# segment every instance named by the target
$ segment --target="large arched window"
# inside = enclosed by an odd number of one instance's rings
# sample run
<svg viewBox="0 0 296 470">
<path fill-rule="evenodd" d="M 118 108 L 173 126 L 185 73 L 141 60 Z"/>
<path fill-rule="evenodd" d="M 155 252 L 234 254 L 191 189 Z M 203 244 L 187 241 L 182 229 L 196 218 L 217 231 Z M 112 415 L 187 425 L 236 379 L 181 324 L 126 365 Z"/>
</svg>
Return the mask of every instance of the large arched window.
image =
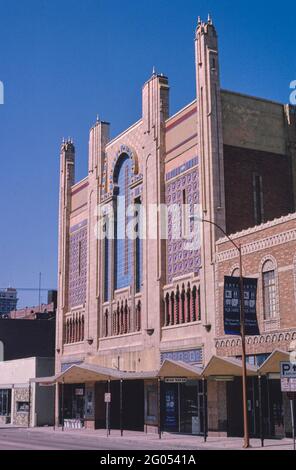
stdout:
<svg viewBox="0 0 296 470">
<path fill-rule="evenodd" d="M 128 207 L 131 203 L 131 194 L 129 186 L 131 181 L 131 170 L 132 162 L 127 154 L 122 154 L 114 171 L 113 182 L 114 180 L 114 192 L 116 196 L 116 200 L 115 233 L 114 267 L 114 280 L 115 290 L 124 288 L 130 286 L 132 277 L 132 271 L 131 273 L 132 263 L 131 251 L 132 247 L 131 240 L 128 239 L 127 235 L 128 215 L 127 211 Z"/>
<path fill-rule="evenodd" d="M 141 290 L 142 284 L 142 262 L 143 250 L 142 239 L 143 231 L 142 208 L 142 202 L 139 196 L 135 201 L 135 215 L 137 218 L 137 222 L 136 226 L 137 236 L 135 242 L 134 252 L 135 254 L 135 290 L 138 294 Z"/>
</svg>

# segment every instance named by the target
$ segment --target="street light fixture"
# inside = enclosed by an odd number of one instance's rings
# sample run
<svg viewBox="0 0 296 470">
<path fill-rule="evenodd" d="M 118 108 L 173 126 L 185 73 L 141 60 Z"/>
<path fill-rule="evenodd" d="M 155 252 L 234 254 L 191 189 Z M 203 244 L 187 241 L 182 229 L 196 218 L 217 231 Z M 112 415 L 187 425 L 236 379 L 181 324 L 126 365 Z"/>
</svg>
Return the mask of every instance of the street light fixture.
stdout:
<svg viewBox="0 0 296 470">
<path fill-rule="evenodd" d="M 245 325 L 244 298 L 243 296 L 244 288 L 243 276 L 242 255 L 242 248 L 241 244 L 238 244 L 231 239 L 224 229 L 214 222 L 206 219 L 200 219 L 204 223 L 208 223 L 214 226 L 220 230 L 229 241 L 235 247 L 239 254 L 239 266 L 240 288 L 240 318 L 241 330 L 242 352 L 242 388 L 243 410 L 244 437 L 244 443 L 243 447 L 247 449 L 250 447 L 249 429 L 248 422 L 247 394 L 247 373 L 246 350 Z"/>
</svg>

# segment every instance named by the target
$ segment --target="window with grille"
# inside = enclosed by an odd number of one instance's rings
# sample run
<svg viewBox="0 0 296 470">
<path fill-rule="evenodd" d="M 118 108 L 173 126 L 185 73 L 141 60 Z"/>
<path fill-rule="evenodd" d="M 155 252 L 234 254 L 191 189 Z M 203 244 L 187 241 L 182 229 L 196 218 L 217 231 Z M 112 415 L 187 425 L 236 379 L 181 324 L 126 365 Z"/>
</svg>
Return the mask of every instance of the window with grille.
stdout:
<svg viewBox="0 0 296 470">
<path fill-rule="evenodd" d="M 0 416 L 9 416 L 11 411 L 11 390 L 9 389 L 3 389 L 1 390 L 0 391 Z"/>
<path fill-rule="evenodd" d="M 265 320 L 273 319 L 277 317 L 276 298 L 276 287 L 275 270 L 263 272 L 263 289 L 264 311 L 264 316 Z"/>
</svg>

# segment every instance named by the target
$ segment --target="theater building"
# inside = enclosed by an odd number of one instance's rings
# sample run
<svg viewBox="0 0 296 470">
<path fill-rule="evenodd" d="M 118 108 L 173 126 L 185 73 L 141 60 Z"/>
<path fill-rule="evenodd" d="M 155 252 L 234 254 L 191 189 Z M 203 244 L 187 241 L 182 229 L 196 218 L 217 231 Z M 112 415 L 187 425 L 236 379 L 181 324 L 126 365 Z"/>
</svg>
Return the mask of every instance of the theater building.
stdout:
<svg viewBox="0 0 296 470">
<path fill-rule="evenodd" d="M 156 429 L 160 419 L 164 430 L 198 434 L 203 426 L 204 394 L 201 372 L 216 354 L 220 356 L 239 356 L 239 348 L 226 347 L 222 336 L 220 299 L 223 270 L 235 269 L 237 261 L 225 241 L 216 243 L 222 232 L 210 223 L 200 223 L 200 237 L 196 237 L 194 209 L 200 205 L 202 217 L 217 224 L 231 234 L 292 213 L 295 209 L 296 148 L 295 111 L 293 107 L 221 89 L 218 44 L 216 30 L 210 17 L 206 23 L 199 21 L 195 34 L 196 74 L 196 98 L 172 117 L 169 111 L 169 79 L 162 74 L 154 73 L 142 88 L 142 111 L 139 120 L 115 138 L 110 138 L 110 123 L 98 120 L 90 131 L 89 144 L 88 175 L 81 181 L 75 181 L 75 147 L 72 141 L 63 142 L 61 149 L 60 178 L 59 251 L 56 375 L 59 391 L 56 395 L 56 421 L 61 419 L 61 385 L 63 389 L 63 416 L 70 420 L 77 419 L 87 427 L 103 427 L 105 422 L 104 392 L 110 390 L 112 396 L 111 419 L 113 427 L 118 427 L 120 401 L 124 395 L 123 418 L 126 429 Z M 220 432 L 222 419 L 217 410 L 221 382 L 208 382 L 209 426 L 215 432 Z M 136 204 L 133 215 L 146 212 L 145 224 L 139 217 L 142 237 L 128 237 L 129 205 Z M 261 321 L 262 327 L 278 330 L 289 328 L 287 317 L 293 314 L 291 307 L 279 324 L 278 317 Z M 170 210 L 164 223 L 158 212 L 152 214 L 149 209 L 152 205 L 180 208 L 179 218 Z M 114 237 L 98 237 L 98 227 L 102 226 L 108 233 L 110 207 L 115 209 Z M 265 355 L 274 347 L 286 347 L 289 341 L 269 342 Z M 250 229 L 250 234 L 242 237 L 256 239 L 263 230 Z M 220 258 L 225 250 L 230 252 L 229 266 Z M 274 256 L 260 268 L 269 270 L 269 263 L 275 263 Z M 258 275 L 259 262 L 250 272 Z M 284 266 L 283 275 L 292 274 Z M 195 242 L 188 249 L 188 239 Z M 184 204 L 190 207 L 183 211 Z"/>
</svg>

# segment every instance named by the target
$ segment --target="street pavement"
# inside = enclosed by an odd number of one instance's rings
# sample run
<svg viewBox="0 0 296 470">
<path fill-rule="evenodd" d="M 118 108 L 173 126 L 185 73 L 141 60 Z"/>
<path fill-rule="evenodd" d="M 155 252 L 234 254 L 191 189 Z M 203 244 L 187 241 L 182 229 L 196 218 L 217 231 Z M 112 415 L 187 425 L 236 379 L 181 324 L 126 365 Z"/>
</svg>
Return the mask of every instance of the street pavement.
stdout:
<svg viewBox="0 0 296 470">
<path fill-rule="evenodd" d="M 161 440 L 154 434 L 148 434 L 136 432 L 125 431 L 123 438 L 118 431 L 112 431 L 108 438 L 104 430 L 95 431 L 87 430 L 65 430 L 64 433 L 61 429 L 55 430 L 49 427 L 41 428 L 18 428 L 6 426 L 0 428 L 0 450 L 104 450 L 108 451 L 117 450 L 180 450 L 238 450 L 242 449 L 242 439 L 224 438 L 210 437 L 206 443 L 199 437 L 164 434 Z M 293 450 L 292 440 L 286 439 L 281 441 L 267 440 L 265 444 L 265 450 Z M 259 440 L 251 440 L 252 449 L 257 450 L 261 450 L 261 444 Z"/>
</svg>

